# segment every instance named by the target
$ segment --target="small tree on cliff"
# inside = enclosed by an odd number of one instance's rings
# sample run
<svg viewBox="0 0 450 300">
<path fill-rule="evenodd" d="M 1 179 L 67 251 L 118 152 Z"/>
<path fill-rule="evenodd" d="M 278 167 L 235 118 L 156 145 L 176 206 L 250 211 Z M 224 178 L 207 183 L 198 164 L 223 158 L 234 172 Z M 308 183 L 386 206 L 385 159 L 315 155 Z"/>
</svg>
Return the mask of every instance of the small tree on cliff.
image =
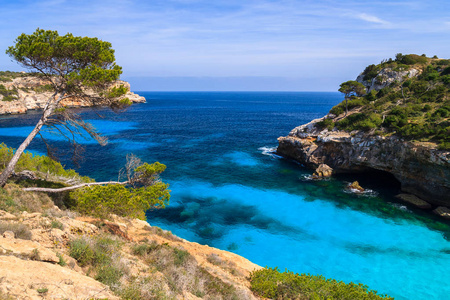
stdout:
<svg viewBox="0 0 450 300">
<path fill-rule="evenodd" d="M 343 93 L 345 98 L 345 102 L 346 108 L 345 116 L 347 116 L 348 112 L 348 99 L 353 96 L 358 96 L 358 97 L 362 96 L 366 94 L 366 90 L 364 85 L 363 84 L 356 81 L 348 81 L 346 82 L 345 82 L 340 85 L 339 92 Z"/>
<path fill-rule="evenodd" d="M 53 94 L 44 105 L 41 117 L 32 131 L 16 151 L 9 163 L 0 175 L 0 187 L 4 186 L 8 178 L 12 173 L 21 155 L 36 135 L 40 135 L 40 131 L 43 126 L 51 127 L 75 144 L 75 137 L 83 130 L 102 144 L 106 143 L 106 139 L 99 134 L 94 128 L 76 115 L 66 111 L 61 105 L 61 101 L 70 97 L 81 98 L 92 105 L 99 105 L 108 106 L 114 109 L 119 109 L 130 105 L 130 101 L 122 96 L 128 91 L 124 86 L 115 86 L 114 84 L 122 72 L 121 67 L 115 64 L 114 51 L 109 43 L 96 38 L 82 37 L 76 37 L 69 33 L 63 36 L 59 35 L 57 31 L 42 30 L 38 28 L 32 35 L 22 34 L 16 39 L 15 44 L 7 49 L 6 53 L 24 67 L 34 72 L 33 75 L 39 77 L 52 87 Z"/>
</svg>

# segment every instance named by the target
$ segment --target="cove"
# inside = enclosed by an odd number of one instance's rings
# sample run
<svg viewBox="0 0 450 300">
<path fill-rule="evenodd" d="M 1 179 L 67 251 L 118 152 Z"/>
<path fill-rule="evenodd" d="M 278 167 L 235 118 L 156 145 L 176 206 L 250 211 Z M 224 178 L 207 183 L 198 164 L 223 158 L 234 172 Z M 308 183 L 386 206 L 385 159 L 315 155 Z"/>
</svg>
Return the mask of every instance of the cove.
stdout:
<svg viewBox="0 0 450 300">
<path fill-rule="evenodd" d="M 132 152 L 148 162 L 157 160 L 168 166 L 162 178 L 171 184 L 172 196 L 170 205 L 166 209 L 147 212 L 149 223 L 171 231 L 185 239 L 237 253 L 262 266 L 285 268 L 300 273 L 319 274 L 347 282 L 361 282 L 381 293 L 386 293 L 398 299 L 445 299 L 450 293 L 449 281 L 450 257 L 450 224 L 430 214 L 405 206 L 394 198 L 399 186 L 389 184 L 379 176 L 347 176 L 324 181 L 308 180 L 311 172 L 291 161 L 274 156 L 271 151 L 277 144 L 276 139 L 297 126 L 324 115 L 334 105 L 343 100 L 339 93 L 206 93 L 172 93 L 140 92 L 147 99 L 147 103 L 134 105 L 125 113 L 115 114 L 105 110 L 79 110 L 83 117 L 90 120 L 109 137 L 110 143 L 104 148 L 88 141 L 83 143 L 86 149 L 85 158 L 78 170 L 99 180 L 115 179 L 125 160 L 126 154 Z M 30 114 L 25 116 L 14 116 L 0 119 L 0 140 L 13 147 L 20 145 L 27 126 L 32 126 L 37 115 Z M 358 180 L 370 193 L 359 195 L 346 192 L 345 185 L 351 180 Z M 45 146 L 37 140 L 32 143 L 30 150 L 45 152 Z M 68 145 L 62 140 L 54 138 L 53 143 L 65 150 Z M 103 114 L 105 119 L 98 118 L 96 112 Z M 64 159 L 64 164 L 71 166 L 70 160 Z"/>
</svg>

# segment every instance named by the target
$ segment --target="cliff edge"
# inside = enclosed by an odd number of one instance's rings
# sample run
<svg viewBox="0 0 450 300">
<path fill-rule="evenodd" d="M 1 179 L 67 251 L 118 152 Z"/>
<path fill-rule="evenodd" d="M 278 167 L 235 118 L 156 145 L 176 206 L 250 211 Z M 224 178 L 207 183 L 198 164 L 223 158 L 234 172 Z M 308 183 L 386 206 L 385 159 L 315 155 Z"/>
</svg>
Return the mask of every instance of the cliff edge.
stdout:
<svg viewBox="0 0 450 300">
<path fill-rule="evenodd" d="M 390 59 L 378 65 L 371 65 L 350 84 L 364 84 L 365 91 L 353 94 L 348 92 L 346 100 L 332 108 L 326 116 L 295 128 L 287 136 L 278 138 L 279 145 L 277 151 L 282 156 L 294 159 L 309 168 L 315 169 L 324 164 L 332 168 L 332 173 L 347 173 L 377 170 L 391 173 L 401 184 L 402 191 L 409 193 L 438 207 L 435 212 L 444 217 L 450 217 L 449 211 L 446 207 L 450 207 L 450 149 L 449 145 L 450 133 L 450 102 L 449 98 L 450 70 L 450 60 L 445 60 L 415 55 L 404 55 L 398 54 L 395 60 Z"/>
<path fill-rule="evenodd" d="M 0 115 L 9 114 L 22 114 L 27 113 L 28 110 L 36 110 L 41 109 L 52 95 L 51 88 L 45 80 L 25 73 L 20 73 L 10 72 L 0 72 L 5 75 L 0 76 Z M 115 85 L 122 85 L 126 87 L 128 91 L 124 97 L 127 98 L 134 103 L 142 103 L 146 102 L 145 98 L 130 91 L 130 83 L 123 81 L 118 81 Z M 91 105 L 83 99 L 75 97 L 70 97 L 62 101 L 62 105 L 65 107 L 87 107 Z"/>
</svg>

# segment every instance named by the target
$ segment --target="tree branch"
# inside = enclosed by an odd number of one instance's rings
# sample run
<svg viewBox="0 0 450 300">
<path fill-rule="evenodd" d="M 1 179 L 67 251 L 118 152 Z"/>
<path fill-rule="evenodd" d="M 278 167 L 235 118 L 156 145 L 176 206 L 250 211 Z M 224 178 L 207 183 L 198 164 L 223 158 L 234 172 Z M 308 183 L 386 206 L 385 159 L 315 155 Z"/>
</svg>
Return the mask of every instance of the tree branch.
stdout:
<svg viewBox="0 0 450 300">
<path fill-rule="evenodd" d="M 113 184 L 117 184 L 124 185 L 129 183 L 128 181 L 120 182 L 113 181 L 109 181 L 107 182 L 101 182 L 85 183 L 77 185 L 61 188 L 51 189 L 53 188 L 45 188 L 35 187 L 25 188 L 22 190 L 27 191 L 42 192 L 53 193 L 57 193 L 76 189 L 89 186 L 102 185 Z"/>
</svg>

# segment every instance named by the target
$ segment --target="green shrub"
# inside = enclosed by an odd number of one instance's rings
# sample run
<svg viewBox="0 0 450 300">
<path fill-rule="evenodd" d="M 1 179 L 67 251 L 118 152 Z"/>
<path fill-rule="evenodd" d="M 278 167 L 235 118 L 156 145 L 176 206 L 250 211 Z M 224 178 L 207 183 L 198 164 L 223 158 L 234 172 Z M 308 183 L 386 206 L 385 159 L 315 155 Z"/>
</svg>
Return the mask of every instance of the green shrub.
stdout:
<svg viewBox="0 0 450 300">
<path fill-rule="evenodd" d="M 71 195 L 76 201 L 76 205 L 75 209 L 81 213 L 101 218 L 106 218 L 111 214 L 116 214 L 120 216 L 125 216 L 135 218 L 145 219 L 145 211 L 153 207 L 162 208 L 168 203 L 170 196 L 167 184 L 160 182 L 156 182 L 152 185 L 139 188 L 127 188 L 120 184 L 101 186 L 89 187 L 72 192 Z"/>
<path fill-rule="evenodd" d="M 147 255 L 156 250 L 161 246 L 154 241 L 150 244 L 147 244 L 147 243 L 136 245 L 132 247 L 132 252 L 134 255 L 143 256 Z"/>
<path fill-rule="evenodd" d="M 356 299 L 366 300 L 379 299 L 394 299 L 386 295 L 378 295 L 376 291 L 369 290 L 367 286 L 360 283 L 359 284 L 351 283 L 347 284 L 343 282 L 332 279 L 327 279 L 320 275 L 299 274 L 287 271 L 281 273 L 277 268 L 266 268 L 252 272 L 250 276 L 251 290 L 259 296 L 272 299 L 345 299 L 351 300 Z"/>
<path fill-rule="evenodd" d="M 58 229 L 63 230 L 63 224 L 60 222 L 56 220 L 52 220 L 51 223 L 51 228 L 55 228 Z"/>
<path fill-rule="evenodd" d="M 334 127 L 334 122 L 330 119 L 326 118 L 316 123 L 316 127 L 321 130 L 325 129 L 326 127 L 328 130 L 332 130 Z"/>
<path fill-rule="evenodd" d="M 8 89 L 3 85 L 0 84 L 0 95 L 4 96 L 3 97 L 2 100 L 5 101 L 13 101 L 17 99 L 18 99 L 18 92 L 16 88 L 14 86 L 12 89 Z"/>
<path fill-rule="evenodd" d="M 174 256 L 174 263 L 176 266 L 180 266 L 184 264 L 186 260 L 190 255 L 187 251 L 176 248 L 173 248 Z"/>
<path fill-rule="evenodd" d="M 15 171 L 18 172 L 25 170 L 35 171 L 39 172 L 46 173 L 68 178 L 76 178 L 83 182 L 91 182 L 94 180 L 86 176 L 82 177 L 75 171 L 70 169 L 66 170 L 60 163 L 44 155 L 39 155 L 33 154 L 29 152 L 24 152 L 21 156 L 16 166 Z M 15 149 L 7 147 L 6 144 L 2 143 L 0 145 L 0 170 L 4 169 L 11 159 L 14 153 Z"/>
<path fill-rule="evenodd" d="M 96 269 L 97 273 L 95 277 L 95 279 L 99 281 L 108 286 L 113 287 L 117 286 L 121 277 L 122 277 L 124 273 L 123 272 L 120 268 L 115 266 L 112 264 L 102 264 Z"/>
<path fill-rule="evenodd" d="M 70 248 L 69 255 L 72 257 L 83 267 L 94 263 L 96 254 L 91 244 L 84 238 L 78 238 L 69 242 L 69 250 Z"/>
<path fill-rule="evenodd" d="M 366 67 L 362 74 L 364 75 L 363 80 L 365 81 L 369 81 L 376 77 L 377 76 L 380 69 L 380 67 L 373 64 Z"/>
</svg>

